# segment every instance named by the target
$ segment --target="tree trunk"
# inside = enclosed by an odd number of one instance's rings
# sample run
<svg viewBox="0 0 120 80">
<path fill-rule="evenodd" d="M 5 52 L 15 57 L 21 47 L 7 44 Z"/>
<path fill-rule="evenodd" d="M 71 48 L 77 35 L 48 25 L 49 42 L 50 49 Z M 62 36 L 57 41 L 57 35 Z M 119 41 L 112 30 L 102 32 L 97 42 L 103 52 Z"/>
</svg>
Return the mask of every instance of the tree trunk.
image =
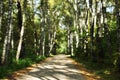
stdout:
<svg viewBox="0 0 120 80">
<path fill-rule="evenodd" d="M 45 1 L 41 1 L 41 12 L 42 18 L 41 25 L 42 23 L 41 27 L 41 31 L 40 42 L 40 51 L 41 49 L 40 54 L 42 54 L 44 57 L 45 55 L 49 56 L 48 52 L 49 54 L 49 50 L 47 50 L 49 46 L 48 41 L 49 43 L 48 38 L 48 1 L 46 0 Z"/>
<path fill-rule="evenodd" d="M 120 1 L 116 0 L 115 1 L 115 5 L 116 15 L 116 19 L 117 25 L 116 23 L 117 27 L 117 39 L 118 49 L 118 53 L 117 66 L 116 66 L 119 72 L 120 72 Z"/>
<path fill-rule="evenodd" d="M 25 21 L 25 16 L 26 4 L 27 0 L 24 0 L 23 7 L 23 12 L 21 9 L 21 4 L 19 0 L 18 1 L 18 7 L 19 5 L 18 10 L 19 13 L 17 13 L 21 15 L 20 17 L 19 15 L 20 18 L 22 21 L 19 26 L 21 27 L 20 31 L 21 29 L 20 33 L 20 37 L 17 50 L 16 57 L 16 61 L 20 60 L 19 59 L 22 46 L 23 38 L 24 33 Z M 19 10 L 20 10 L 20 11 L 19 12 Z M 22 13 L 23 14 L 21 14 L 21 13 Z M 21 19 L 21 18 L 22 18 L 23 19 Z"/>
<path fill-rule="evenodd" d="M 1 33 L 2 22 L 3 10 L 3 0 L 0 0 L 0 31 Z"/>
<path fill-rule="evenodd" d="M 74 19 L 74 28 L 76 29 L 75 32 L 76 42 L 75 47 L 78 48 L 79 42 L 79 37 L 78 26 L 79 28 L 78 23 L 79 19 L 78 16 L 79 18 L 78 9 L 78 0 L 75 0 L 74 3 L 74 8 L 75 12 Z"/>
<path fill-rule="evenodd" d="M 70 26 L 68 26 L 68 28 L 67 33 L 68 31 L 67 35 L 68 33 L 67 42 L 67 53 L 70 54 Z"/>
<path fill-rule="evenodd" d="M 96 17 L 97 13 L 97 1 L 95 0 L 89 0 L 89 5 L 91 17 L 90 15 L 91 19 L 90 20 L 90 39 L 91 37 L 90 43 L 91 41 L 90 46 L 90 51 L 91 55 L 90 53 L 91 57 L 90 55 L 91 59 L 93 59 L 94 62 L 96 60 L 94 60 L 96 56 L 95 57 L 96 54 L 94 49 L 95 43 L 94 44 L 95 40 L 94 37 L 95 39 L 95 32 L 96 24 L 97 20 L 96 22 L 97 18 L 97 15 Z"/>
<path fill-rule="evenodd" d="M 9 13 L 8 18 L 8 22 L 6 34 L 4 41 L 3 48 L 2 57 L 1 64 L 7 64 L 8 62 L 8 56 L 10 52 L 11 39 L 12 27 L 12 0 L 9 0 L 9 8 L 8 15 Z"/>
<path fill-rule="evenodd" d="M 70 32 L 70 53 L 72 57 L 74 54 L 74 47 L 73 44 L 74 46 L 73 41 L 73 36 L 74 38 L 73 34 L 74 36 L 73 32 Z"/>
</svg>

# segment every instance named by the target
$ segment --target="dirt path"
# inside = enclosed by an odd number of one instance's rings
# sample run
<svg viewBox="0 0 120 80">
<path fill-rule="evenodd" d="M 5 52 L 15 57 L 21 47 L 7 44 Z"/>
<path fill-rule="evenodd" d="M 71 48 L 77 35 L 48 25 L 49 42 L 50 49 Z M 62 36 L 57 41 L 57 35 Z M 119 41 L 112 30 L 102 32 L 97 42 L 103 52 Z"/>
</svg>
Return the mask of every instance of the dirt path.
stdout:
<svg viewBox="0 0 120 80">
<path fill-rule="evenodd" d="M 67 55 L 59 54 L 61 55 L 57 55 L 53 57 L 49 58 L 44 62 L 41 64 L 37 64 L 37 66 L 35 67 L 30 68 L 30 66 L 27 70 L 30 72 L 26 72 L 26 70 L 22 70 L 15 73 L 16 75 L 17 73 L 17 77 L 15 74 L 14 79 L 15 80 L 86 80 L 88 79 L 84 76 L 82 76 L 88 74 L 84 72 L 82 74 L 82 72 L 78 67 L 74 60 L 73 60 Z M 93 80 L 95 79 L 90 79 L 89 77 L 89 80 Z M 84 73 L 86 74 L 83 74 Z"/>
</svg>

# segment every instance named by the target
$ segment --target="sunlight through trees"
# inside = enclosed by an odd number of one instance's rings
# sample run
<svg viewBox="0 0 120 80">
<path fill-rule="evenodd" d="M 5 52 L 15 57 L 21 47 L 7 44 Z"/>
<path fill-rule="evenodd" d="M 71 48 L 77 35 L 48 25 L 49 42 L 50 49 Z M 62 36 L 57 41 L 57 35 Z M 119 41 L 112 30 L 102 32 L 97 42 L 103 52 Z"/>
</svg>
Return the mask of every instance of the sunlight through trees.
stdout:
<svg viewBox="0 0 120 80">
<path fill-rule="evenodd" d="M 115 70 L 120 72 L 120 18 L 120 1 L 118 0 L 0 0 L 0 57 L 1 67 L 16 63 L 23 59 L 31 59 L 31 57 L 49 56 L 60 53 L 69 54 L 78 58 L 82 58 L 82 59 L 101 64 L 109 65 L 113 67 L 114 69 Z"/>
</svg>

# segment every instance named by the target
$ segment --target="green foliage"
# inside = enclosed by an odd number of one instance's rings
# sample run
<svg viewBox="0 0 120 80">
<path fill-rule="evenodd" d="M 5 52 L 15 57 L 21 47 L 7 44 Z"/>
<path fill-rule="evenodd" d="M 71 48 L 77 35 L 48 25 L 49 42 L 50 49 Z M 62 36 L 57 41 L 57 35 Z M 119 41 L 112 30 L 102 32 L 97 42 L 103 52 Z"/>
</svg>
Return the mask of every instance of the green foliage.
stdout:
<svg viewBox="0 0 120 80">
<path fill-rule="evenodd" d="M 98 63 L 92 62 L 89 60 L 84 60 L 83 58 L 79 57 L 77 57 L 73 56 L 72 58 L 74 59 L 85 67 L 89 70 L 96 75 L 99 75 L 101 78 L 101 80 L 119 80 L 120 79 L 120 75 L 119 77 L 120 73 L 116 72 L 113 71 L 114 67 L 113 65 L 107 65 L 103 63 Z M 99 67 L 98 68 L 98 66 L 99 66 Z"/>
<path fill-rule="evenodd" d="M 32 65 L 33 64 L 38 63 L 46 58 L 42 56 L 36 56 L 33 54 L 28 54 L 30 55 L 26 57 L 28 58 L 20 59 L 17 63 L 15 59 L 13 59 L 12 63 L 8 63 L 10 64 L 4 66 L 0 66 L 0 79 L 3 78 L 7 77 L 9 75 L 13 72 L 24 68 Z"/>
<path fill-rule="evenodd" d="M 67 43 L 65 41 L 61 43 L 60 42 L 59 48 L 57 50 L 58 53 L 66 53 L 67 50 L 66 45 L 67 47 Z"/>
<path fill-rule="evenodd" d="M 27 2 L 26 1 L 25 23 L 23 23 L 25 28 L 25 34 L 24 32 L 23 40 L 24 46 L 22 46 L 22 50 L 20 55 L 22 55 L 22 56 L 18 62 L 15 61 L 16 53 L 17 48 L 20 36 L 19 37 L 21 25 L 17 23 L 19 23 L 18 14 L 18 10 L 16 4 L 17 3 L 13 1 L 13 5 L 12 3 L 11 5 L 13 9 L 12 16 L 12 28 L 13 28 L 11 40 L 13 37 L 14 45 L 14 49 L 10 51 L 9 55 L 8 56 L 8 64 L 5 66 L 0 66 L 0 77 L 4 77 L 4 76 L 9 74 L 14 71 L 29 66 L 34 63 L 38 62 L 46 58 L 43 56 L 37 56 L 37 53 L 34 51 L 38 52 L 42 49 L 43 43 L 45 38 L 45 46 L 48 46 L 50 41 L 50 43 L 55 40 L 57 45 L 57 49 L 53 47 L 53 51 L 57 50 L 57 53 L 66 53 L 67 51 L 67 38 L 68 34 L 72 33 L 73 35 L 73 51 L 76 56 L 74 58 L 79 61 L 83 62 L 86 66 L 88 68 L 92 70 L 94 69 L 97 70 L 96 73 L 97 74 L 103 75 L 110 72 L 108 69 L 108 66 L 112 67 L 116 67 L 117 64 L 118 66 L 120 61 L 118 59 L 119 57 L 117 49 L 118 49 L 117 42 L 117 36 L 116 17 L 114 16 L 112 10 L 111 12 L 103 13 L 102 8 L 95 3 L 91 5 L 91 9 L 87 6 L 86 0 L 77 0 L 78 2 L 76 5 L 74 1 L 76 0 L 41 0 L 35 1 L 31 0 Z M 3 48 L 4 38 L 5 38 L 9 23 L 9 4 L 8 0 L 2 0 L 3 2 L 3 12 L 1 17 L 2 17 L 2 22 L 0 28 L 0 57 L 1 59 Z M 79 46 L 76 50 L 75 43 L 76 45 L 76 38 L 75 31 L 79 37 Z M 98 32 L 102 34 L 102 37 L 98 40 L 97 40 L 99 36 L 98 35 L 97 32 L 98 26 L 102 28 L 102 30 Z M 111 6 L 115 2 L 111 0 L 107 0 L 108 3 L 106 5 L 110 4 Z M 104 27 L 108 27 L 108 34 L 106 35 Z M 107 26 L 103 26 L 103 22 L 109 21 L 107 22 Z M 25 1 L 21 1 L 21 6 L 23 10 L 23 2 Z M 49 50 L 49 47 L 45 47 L 45 51 Z M 93 14 L 97 15 L 95 16 L 97 17 L 93 17 L 95 15 L 92 15 L 91 10 L 93 10 Z M 98 0 L 97 1 L 100 5 L 102 1 Z M 92 24 L 94 27 L 93 34 L 92 31 Z M 96 10 L 98 9 L 101 8 L 100 12 Z M 83 59 L 82 61 L 78 59 L 80 58 Z M 105 16 L 106 14 L 106 18 L 100 16 Z M 105 20 L 104 19 L 102 23 L 102 18 L 106 19 Z M 56 32 L 56 37 L 54 33 L 54 32 Z M 89 62 L 90 59 L 90 61 L 94 61 L 93 62 Z M 95 18 L 96 18 L 96 21 L 94 21 Z M 86 59 L 88 60 L 87 62 L 86 63 Z M 96 22 L 95 26 L 94 23 Z M 69 32 L 70 30 L 70 33 L 66 33 Z M 91 35 L 96 34 L 93 36 Z M 78 26 L 78 28 L 75 27 Z M 94 8 L 97 7 L 96 9 Z M 53 38 L 54 35 L 54 40 Z M 96 67 L 99 66 L 101 67 Z"/>
<path fill-rule="evenodd" d="M 4 67 L 0 67 L 0 78 L 4 78 L 5 76 L 5 74 L 6 76 L 9 71 L 6 71 L 6 68 Z"/>
<path fill-rule="evenodd" d="M 116 25 L 116 21 L 110 21 L 112 22 L 108 23 L 110 27 L 111 32 L 112 31 L 117 29 Z"/>
<path fill-rule="evenodd" d="M 67 47 L 66 36 L 66 31 L 62 29 L 59 29 L 57 36 L 57 45 L 58 45 L 57 49 L 57 53 L 65 53 L 67 50 L 66 45 Z"/>
</svg>

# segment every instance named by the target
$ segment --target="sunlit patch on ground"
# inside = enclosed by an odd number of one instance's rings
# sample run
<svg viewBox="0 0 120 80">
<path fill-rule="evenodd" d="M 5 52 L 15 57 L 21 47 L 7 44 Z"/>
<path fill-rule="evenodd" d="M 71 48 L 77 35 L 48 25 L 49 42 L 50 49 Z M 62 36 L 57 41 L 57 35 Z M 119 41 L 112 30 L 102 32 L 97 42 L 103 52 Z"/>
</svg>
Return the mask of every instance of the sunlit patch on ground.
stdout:
<svg viewBox="0 0 120 80">
<path fill-rule="evenodd" d="M 40 64 L 34 65 L 31 67 L 29 67 L 25 69 L 19 71 L 14 74 L 20 75 L 18 76 L 13 76 L 12 80 L 13 79 L 18 80 L 98 80 L 98 78 L 95 78 L 94 75 L 86 71 L 85 69 L 81 68 L 81 66 L 73 60 L 71 58 L 67 58 L 70 56 L 66 55 L 57 55 L 51 58 L 46 59 L 46 61 Z"/>
</svg>

